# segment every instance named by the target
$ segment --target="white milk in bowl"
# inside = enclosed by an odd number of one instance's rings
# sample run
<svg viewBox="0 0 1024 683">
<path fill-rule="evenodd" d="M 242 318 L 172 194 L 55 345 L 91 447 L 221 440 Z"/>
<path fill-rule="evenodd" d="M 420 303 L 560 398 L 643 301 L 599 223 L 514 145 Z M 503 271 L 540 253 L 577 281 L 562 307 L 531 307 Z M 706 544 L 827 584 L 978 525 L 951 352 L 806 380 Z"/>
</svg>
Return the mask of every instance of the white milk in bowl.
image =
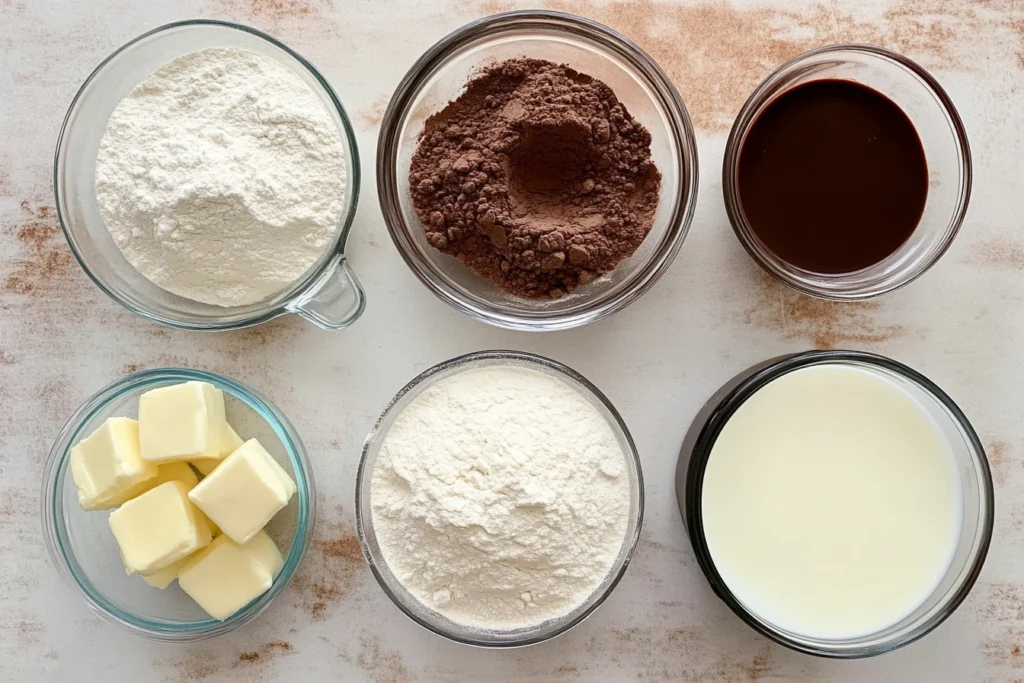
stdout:
<svg viewBox="0 0 1024 683">
<path fill-rule="evenodd" d="M 701 489 L 701 513 L 708 550 L 725 585 L 748 610 L 779 629 L 818 639 L 848 639 L 875 633 L 901 621 L 928 599 L 947 571 L 958 544 L 963 512 L 962 488 L 954 457 L 938 424 L 912 395 L 883 373 L 850 365 L 822 364 L 790 371 L 760 388 L 737 409 L 720 432 L 710 452 Z"/>
</svg>

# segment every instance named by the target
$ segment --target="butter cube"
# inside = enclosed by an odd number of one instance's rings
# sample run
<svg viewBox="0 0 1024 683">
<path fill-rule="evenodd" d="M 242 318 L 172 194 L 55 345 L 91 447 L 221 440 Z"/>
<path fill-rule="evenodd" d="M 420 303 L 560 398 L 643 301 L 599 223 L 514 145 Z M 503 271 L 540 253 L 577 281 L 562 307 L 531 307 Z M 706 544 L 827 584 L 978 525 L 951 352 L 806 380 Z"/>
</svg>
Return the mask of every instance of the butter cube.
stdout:
<svg viewBox="0 0 1024 683">
<path fill-rule="evenodd" d="M 211 533 L 204 517 L 189 499 L 187 486 L 179 481 L 171 481 L 160 485 L 127 502 L 109 515 L 109 525 L 118 543 L 125 566 L 129 574 L 136 573 L 151 575 L 171 565 L 210 543 Z"/>
<path fill-rule="evenodd" d="M 181 481 L 189 490 L 198 483 L 198 478 L 194 471 L 185 462 L 173 462 L 158 466 L 157 474 L 154 478 L 146 480 L 124 491 L 114 499 L 117 506 L 161 484 L 171 481 Z"/>
<path fill-rule="evenodd" d="M 206 521 L 208 526 L 210 529 L 212 538 L 216 538 L 218 536 L 222 534 L 221 529 L 211 520 L 204 514 L 200 511 Z"/>
<path fill-rule="evenodd" d="M 221 447 L 227 427 L 222 393 L 209 383 L 191 381 L 185 383 L 158 388 L 144 393 L 139 399 L 139 433 L 142 458 L 152 462 L 166 462 L 220 457 Z"/>
<path fill-rule="evenodd" d="M 284 560 L 276 544 L 265 531 L 260 531 L 249 541 L 240 547 L 267 570 L 274 580 L 283 568 Z M 190 558 L 186 558 L 152 574 L 141 576 L 147 584 L 159 589 L 166 589 L 179 575 L 181 570 Z M 211 530 L 215 538 L 219 534 L 219 530 Z"/>
<path fill-rule="evenodd" d="M 192 465 L 204 476 L 209 475 L 217 465 L 221 463 L 222 459 L 238 448 L 242 446 L 244 442 L 230 425 L 225 422 L 225 430 L 221 435 L 221 446 L 220 457 L 214 458 L 205 458 L 192 461 Z"/>
<path fill-rule="evenodd" d="M 187 558 L 175 563 L 150 575 L 142 575 L 143 580 L 149 585 L 159 589 L 165 589 L 177 578 L 181 568 L 184 564 Z"/>
<path fill-rule="evenodd" d="M 282 568 L 284 563 L 282 555 L 277 546 L 265 530 L 261 530 L 251 539 L 241 546 L 254 559 L 266 568 L 272 578 L 276 578 Z"/>
<path fill-rule="evenodd" d="M 172 462 L 159 466 L 157 475 L 151 488 L 170 481 L 178 481 L 184 484 L 189 490 L 199 482 L 198 477 L 194 471 L 190 468 L 186 462 Z"/>
<path fill-rule="evenodd" d="M 244 444 L 244 440 L 240 437 L 230 424 L 225 421 L 224 428 L 221 434 L 221 458 L 225 457 L 236 450 Z"/>
<path fill-rule="evenodd" d="M 294 481 L 256 439 L 250 439 L 226 458 L 222 463 L 189 492 L 190 499 L 229 537 L 237 543 L 245 543 L 260 531 L 278 511 L 285 507 L 296 490 Z"/>
<path fill-rule="evenodd" d="M 209 475 L 222 461 L 222 459 L 216 458 L 204 458 L 191 461 L 191 465 L 201 474 L 205 477 Z"/>
<path fill-rule="evenodd" d="M 179 574 L 179 586 L 203 608 L 214 619 L 225 620 L 271 587 L 273 580 L 271 572 L 249 552 L 234 542 L 227 535 L 222 535 L 186 561 Z"/>
<path fill-rule="evenodd" d="M 79 503 L 86 510 L 97 510 L 117 507 L 123 500 L 122 496 L 133 487 L 157 475 L 157 466 L 142 459 L 140 452 L 139 426 L 137 421 L 123 417 L 114 417 L 108 419 L 95 431 L 72 448 L 70 455 L 70 467 L 78 492 Z"/>
</svg>

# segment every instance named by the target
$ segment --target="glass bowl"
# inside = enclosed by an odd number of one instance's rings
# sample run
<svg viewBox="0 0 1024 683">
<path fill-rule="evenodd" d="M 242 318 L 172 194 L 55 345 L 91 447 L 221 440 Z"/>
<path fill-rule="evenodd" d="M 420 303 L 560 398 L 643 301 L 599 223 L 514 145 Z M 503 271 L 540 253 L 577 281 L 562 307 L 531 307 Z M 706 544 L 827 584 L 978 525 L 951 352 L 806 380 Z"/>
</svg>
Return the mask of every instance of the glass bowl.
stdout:
<svg viewBox="0 0 1024 683">
<path fill-rule="evenodd" d="M 581 622 L 596 610 L 611 593 L 624 574 L 638 543 L 644 512 L 644 492 L 640 460 L 632 439 L 621 417 L 606 397 L 584 377 L 558 362 L 536 355 L 512 351 L 495 350 L 472 353 L 443 362 L 420 374 L 399 391 L 389 404 L 367 437 L 357 473 L 356 498 L 356 525 L 363 553 L 380 586 L 399 609 L 415 622 L 434 633 L 459 643 L 491 648 L 505 648 L 532 645 L 561 635 Z M 496 366 L 526 367 L 554 377 L 576 389 L 607 421 L 623 450 L 630 493 L 629 519 L 619 552 L 603 581 L 586 600 L 566 615 L 530 627 L 512 630 L 495 630 L 476 628 L 458 623 L 429 608 L 404 587 L 385 562 L 374 529 L 371 502 L 371 479 L 380 448 L 394 420 L 421 392 L 440 380 L 469 369 Z"/>
<path fill-rule="evenodd" d="M 175 328 L 202 330 L 235 329 L 255 325 L 287 313 L 296 313 L 324 329 L 339 329 L 352 323 L 362 313 L 365 303 L 363 291 L 344 257 L 344 246 L 356 209 L 360 180 L 358 152 L 353 130 L 342 104 L 326 79 L 304 58 L 270 36 L 249 27 L 220 21 L 195 20 L 172 23 L 152 30 L 122 46 L 100 64 L 79 89 L 64 120 L 55 154 L 54 181 L 56 207 L 69 246 L 88 276 L 112 299 L 143 317 Z M 188 53 L 212 47 L 232 47 L 251 51 L 272 59 L 299 76 L 321 100 L 337 126 L 343 146 L 347 173 L 343 212 L 331 244 L 313 266 L 287 289 L 254 305 L 223 307 L 193 301 L 167 292 L 145 278 L 125 259 L 107 230 L 97 204 L 95 188 L 95 161 L 107 120 L 120 101 L 162 64 Z"/>
<path fill-rule="evenodd" d="M 439 41 L 416 62 L 398 86 L 384 116 L 378 142 L 377 171 L 378 197 L 391 237 L 404 260 L 423 284 L 448 305 L 483 321 L 505 328 L 537 331 L 566 329 L 598 320 L 628 305 L 648 290 L 667 269 L 684 240 L 694 212 L 698 170 L 695 137 L 685 105 L 665 73 L 637 45 L 603 25 L 576 16 L 555 12 L 531 10 L 498 14 L 470 23 Z M 486 64 L 523 55 L 568 65 L 609 85 L 634 118 L 650 130 L 652 158 L 663 176 L 660 202 L 651 230 L 635 254 L 607 274 L 555 300 L 532 300 L 505 293 L 452 257 L 430 247 L 411 200 L 408 169 L 426 119 L 458 97 L 476 69 Z"/>
<path fill-rule="evenodd" d="M 942 390 L 921 374 L 902 364 L 878 355 L 852 351 L 811 351 L 761 363 L 735 377 L 718 391 L 698 414 L 684 441 L 676 477 L 677 498 L 697 560 L 717 596 L 747 624 L 763 635 L 789 648 L 817 656 L 846 659 L 867 657 L 889 652 L 924 637 L 951 615 L 967 596 L 981 571 L 991 541 L 994 517 L 994 492 L 990 469 L 980 440 L 964 414 Z M 720 575 L 707 543 L 702 515 L 702 489 L 705 470 L 717 437 L 740 405 L 765 385 L 785 374 L 799 369 L 822 364 L 839 364 L 869 371 L 892 381 L 909 393 L 929 414 L 944 435 L 955 460 L 962 485 L 963 513 L 959 540 L 948 568 L 931 595 L 911 613 L 898 622 L 878 632 L 854 638 L 836 639 L 815 638 L 781 629 L 747 608 L 733 593 Z"/>
<path fill-rule="evenodd" d="M 972 186 L 972 162 L 966 131 L 954 105 L 937 81 L 919 65 L 896 53 L 872 46 L 845 44 L 820 48 L 797 57 L 772 72 L 751 94 L 734 122 L 726 147 L 722 175 L 725 206 L 735 233 L 751 257 L 770 275 L 801 293 L 833 300 L 858 300 L 877 296 L 906 285 L 927 271 L 948 249 L 964 221 Z M 925 209 L 915 231 L 901 248 L 879 263 L 851 273 L 825 275 L 800 269 L 778 258 L 760 242 L 747 221 L 738 193 L 738 165 L 741 150 L 750 128 L 763 109 L 777 97 L 802 83 L 825 79 L 851 80 L 878 91 L 900 106 L 915 126 L 924 150 L 930 178 Z"/>
<path fill-rule="evenodd" d="M 142 638 L 168 642 L 197 641 L 232 631 L 246 624 L 262 613 L 289 583 L 311 541 L 315 518 L 315 486 L 309 458 L 294 427 L 276 407 L 255 391 L 231 379 L 207 372 L 170 368 L 137 372 L 104 388 L 83 404 L 64 426 L 50 452 L 44 474 L 41 512 L 44 536 L 51 560 L 67 583 L 104 619 Z M 147 585 L 139 576 L 127 576 L 121 561 L 118 546 L 108 526 L 109 511 L 85 512 L 78 503 L 77 490 L 68 468 L 70 449 L 111 416 L 137 417 L 138 396 L 153 388 L 193 380 L 209 382 L 224 392 L 228 419 L 242 438 L 257 438 L 294 479 L 298 490 L 287 506 L 272 519 L 266 529 L 281 550 L 285 564 L 269 590 L 223 622 L 212 619 L 174 583 L 163 591 Z"/>
</svg>

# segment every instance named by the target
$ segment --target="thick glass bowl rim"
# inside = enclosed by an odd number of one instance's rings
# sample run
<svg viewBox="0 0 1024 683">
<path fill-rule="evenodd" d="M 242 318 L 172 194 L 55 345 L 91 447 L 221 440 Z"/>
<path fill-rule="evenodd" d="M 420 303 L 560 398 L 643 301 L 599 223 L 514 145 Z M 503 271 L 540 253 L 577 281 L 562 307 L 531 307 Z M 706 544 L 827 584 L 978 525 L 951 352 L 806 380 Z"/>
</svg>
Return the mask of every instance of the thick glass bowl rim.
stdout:
<svg viewBox="0 0 1024 683">
<path fill-rule="evenodd" d="M 695 212 L 699 171 L 695 132 L 685 104 L 672 81 L 656 62 L 636 43 L 605 25 L 576 15 L 548 10 L 517 10 L 490 15 L 467 24 L 447 35 L 432 46 L 414 63 L 397 87 L 384 114 L 378 138 L 376 172 L 379 204 L 391 238 L 400 255 L 418 280 L 440 299 L 457 310 L 496 326 L 523 331 L 548 331 L 568 329 L 599 320 L 624 308 L 644 294 L 662 277 L 677 255 L 688 232 Z M 415 227 L 408 224 L 404 217 L 397 173 L 400 132 L 411 113 L 410 106 L 428 80 L 444 68 L 452 55 L 476 40 L 530 27 L 559 31 L 594 43 L 616 55 L 651 89 L 666 114 L 670 136 L 676 143 L 681 179 L 672 191 L 676 193 L 675 205 L 669 218 L 662 247 L 650 255 L 649 261 L 632 276 L 629 283 L 612 296 L 589 302 L 583 310 L 525 315 L 501 311 L 501 304 L 480 304 L 470 300 L 436 276 L 432 264 L 418 255 L 410 236 Z"/>
<path fill-rule="evenodd" d="M 288 304 L 311 286 L 332 264 L 332 256 L 344 254 L 345 247 L 357 209 L 361 179 L 358 147 L 351 120 L 330 82 L 303 56 L 274 37 L 255 28 L 235 22 L 209 19 L 191 19 L 167 23 L 150 30 L 121 45 L 97 65 L 78 89 L 63 120 L 55 149 L 52 180 L 54 188 L 56 212 L 63 232 L 70 249 L 83 270 L 98 288 L 113 300 L 133 313 L 150 320 L 173 328 L 204 331 L 241 329 L 261 324 L 288 312 Z M 257 37 L 286 53 L 307 69 L 323 90 L 338 114 L 342 124 L 340 132 L 345 138 L 351 155 L 346 160 L 346 182 L 350 187 L 350 201 L 332 244 L 322 255 L 323 262 L 301 280 L 291 284 L 289 295 L 273 306 L 238 320 L 224 321 L 215 320 L 197 323 L 172 320 L 122 298 L 102 281 L 88 264 L 69 227 L 60 181 L 63 153 L 69 125 L 85 92 L 102 73 L 111 61 L 140 42 L 160 33 L 192 26 L 211 26 L 237 30 Z"/>
<path fill-rule="evenodd" d="M 919 639 L 933 631 L 960 606 L 976 582 L 986 558 L 991 541 L 994 523 L 994 487 L 990 468 L 982 443 L 966 416 L 951 398 L 931 380 L 908 366 L 887 357 L 860 351 L 829 350 L 804 352 L 788 356 L 756 371 L 727 393 L 715 406 L 699 433 L 688 464 L 684 504 L 687 530 L 698 563 L 716 595 L 743 621 L 758 632 L 781 645 L 803 653 L 827 658 L 852 659 L 869 657 L 895 650 Z M 966 578 L 935 615 L 912 631 L 891 641 L 858 648 L 834 648 L 810 646 L 794 639 L 759 620 L 736 598 L 718 572 L 707 545 L 702 518 L 702 490 L 704 473 L 717 437 L 739 407 L 759 390 L 781 376 L 802 368 L 829 363 L 846 363 L 867 365 L 897 374 L 915 383 L 943 405 L 958 424 L 967 440 L 979 474 L 979 485 L 982 501 L 980 513 L 980 538 L 972 565 L 965 568 Z"/>
<path fill-rule="evenodd" d="M 645 496 L 641 461 L 633 439 L 622 417 L 604 393 L 582 375 L 562 363 L 536 354 L 510 350 L 485 350 L 466 354 L 438 363 L 415 377 L 394 396 L 375 423 L 365 440 L 356 476 L 355 507 L 356 527 L 363 555 L 381 589 L 405 615 L 425 629 L 454 642 L 489 649 L 500 649 L 524 647 L 549 640 L 565 633 L 585 620 L 607 599 L 624 576 L 636 550 L 644 520 Z M 628 448 L 623 454 L 633 462 L 636 472 L 636 487 L 638 491 L 635 532 L 623 539 L 621 547 L 626 549 L 620 567 L 612 566 L 613 577 L 603 591 L 585 611 L 546 634 L 511 641 L 495 642 L 467 637 L 441 629 L 419 617 L 401 596 L 392 591 L 380 570 L 380 565 L 386 565 L 384 558 L 371 553 L 366 537 L 366 526 L 372 527 L 372 520 L 364 519 L 362 512 L 362 499 L 369 496 L 370 478 L 372 474 L 367 465 L 370 449 L 388 433 L 381 429 L 384 422 L 403 397 L 440 373 L 482 361 L 498 364 L 509 361 L 539 367 L 565 377 L 587 390 L 592 398 L 603 405 L 611 417 L 608 425 L 623 436 Z"/>
<path fill-rule="evenodd" d="M 726 145 L 722 169 L 722 184 L 726 210 L 733 231 L 748 254 L 767 273 L 780 282 L 802 293 L 822 299 L 852 301 L 876 297 L 904 287 L 920 277 L 946 253 L 960 230 L 967 212 L 973 184 L 973 166 L 970 146 L 965 126 L 952 100 L 941 85 L 926 69 L 904 55 L 881 47 L 857 43 L 841 43 L 821 47 L 803 53 L 787 61 L 770 72 L 750 94 L 734 121 Z M 760 246 L 743 212 L 735 177 L 744 138 L 755 120 L 758 110 L 767 102 L 765 98 L 781 76 L 806 60 L 829 54 L 843 52 L 860 53 L 896 63 L 921 80 L 949 120 L 961 164 L 961 178 L 956 208 L 937 248 L 912 270 L 891 275 L 886 283 L 852 292 L 826 290 L 793 278 L 776 263 L 764 247 Z"/>
<path fill-rule="evenodd" d="M 50 560 L 65 581 L 84 598 L 91 609 L 107 621 L 143 638 L 167 642 L 185 642 L 201 640 L 231 631 L 249 622 L 265 610 L 290 582 L 311 542 L 315 519 L 315 485 L 312 468 L 306 450 L 293 426 L 275 406 L 244 384 L 213 372 L 171 367 L 140 371 L 112 383 L 97 392 L 78 408 L 63 426 L 50 451 L 44 469 L 41 500 L 42 529 Z M 111 402 L 130 392 L 174 380 L 210 382 L 243 402 L 265 420 L 285 448 L 296 480 L 298 512 L 295 534 L 281 570 L 270 589 L 242 610 L 224 621 L 208 619 L 187 624 L 139 617 L 113 604 L 95 589 L 74 556 L 67 530 L 63 522 L 63 487 L 71 448 L 78 441 L 83 427 Z"/>
</svg>

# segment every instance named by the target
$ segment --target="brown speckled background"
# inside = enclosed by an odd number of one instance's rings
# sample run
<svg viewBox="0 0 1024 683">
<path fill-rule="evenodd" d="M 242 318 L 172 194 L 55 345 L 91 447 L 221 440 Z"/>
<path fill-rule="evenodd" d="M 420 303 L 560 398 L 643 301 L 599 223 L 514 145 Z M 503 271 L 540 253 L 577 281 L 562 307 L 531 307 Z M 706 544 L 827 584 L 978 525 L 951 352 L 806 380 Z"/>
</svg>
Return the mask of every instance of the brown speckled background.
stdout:
<svg viewBox="0 0 1024 683">
<path fill-rule="evenodd" d="M 699 129 L 702 182 L 696 217 L 683 250 L 663 281 L 627 311 L 583 330 L 542 336 L 502 332 L 458 315 L 433 298 L 410 274 L 392 247 L 379 214 L 371 169 L 378 127 L 391 92 L 416 57 L 442 35 L 477 16 L 518 6 L 513 2 L 379 0 L 180 0 L 148 3 L 125 0 L 0 0 L 0 681 L 370 681 L 381 683 L 424 681 L 851 681 L 1024 682 L 1024 426 L 1019 395 L 1024 384 L 1024 193 L 1020 193 L 1024 144 L 1024 7 L 1011 0 L 837 0 L 830 2 L 549 1 L 548 6 L 589 16 L 618 28 L 650 52 L 675 80 Z M 370 299 L 366 314 L 352 329 L 328 335 L 296 319 L 280 320 L 255 330 L 210 336 L 171 331 L 134 318 L 95 289 L 68 252 L 55 217 L 50 177 L 53 149 L 61 119 L 80 81 L 115 47 L 160 23 L 198 16 L 239 20 L 271 32 L 311 59 L 330 79 L 352 115 L 364 160 L 363 191 L 348 251 Z M 996 535 L 982 578 L 960 611 L 928 638 L 892 655 L 848 664 L 798 656 L 755 635 L 713 597 L 694 561 L 675 506 L 672 480 L 679 443 L 694 412 L 721 383 L 757 360 L 810 347 L 849 347 L 886 353 L 921 370 L 950 392 L 974 421 L 990 452 L 998 493 Z M 550 355 L 590 376 L 620 408 L 640 448 L 647 482 L 648 516 L 634 565 L 607 604 L 579 628 L 548 644 L 513 652 L 480 651 L 447 643 L 415 626 L 389 604 L 365 567 L 353 531 L 352 498 L 359 446 L 376 416 L 396 390 L 425 367 L 454 355 L 487 347 L 518 348 Z M 316 541 L 293 584 L 263 617 L 240 632 L 198 645 L 170 646 L 142 642 L 99 621 L 62 583 L 44 555 L 39 522 L 39 493 L 44 456 L 66 417 L 92 392 L 125 373 L 161 365 L 186 365 L 228 373 L 272 395 L 298 426 L 314 459 L 320 495 Z M 933 70 L 960 108 L 975 154 L 975 189 L 967 222 L 952 250 L 922 280 L 875 303 L 829 305 L 794 294 L 761 275 L 731 235 L 721 200 L 720 165 L 727 129 L 749 90 L 778 62 L 816 45 L 858 40 L 896 48 Z"/>
</svg>

